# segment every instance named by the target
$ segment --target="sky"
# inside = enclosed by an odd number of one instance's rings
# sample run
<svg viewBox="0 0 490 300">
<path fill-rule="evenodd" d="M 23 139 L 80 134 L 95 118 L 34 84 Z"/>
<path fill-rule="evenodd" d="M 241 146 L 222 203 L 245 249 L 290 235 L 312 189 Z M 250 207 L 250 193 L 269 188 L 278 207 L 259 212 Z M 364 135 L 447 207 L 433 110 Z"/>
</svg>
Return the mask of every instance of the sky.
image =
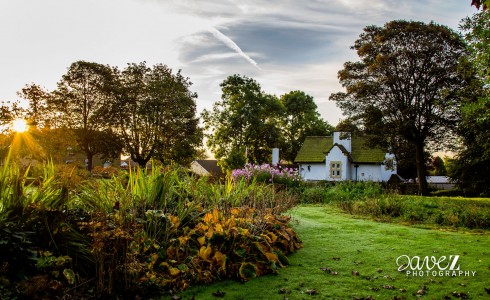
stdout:
<svg viewBox="0 0 490 300">
<path fill-rule="evenodd" d="M 328 99 L 331 93 L 343 91 L 336 75 L 346 61 L 357 61 L 356 52 L 350 49 L 364 27 L 371 25 L 382 26 L 391 20 L 402 19 L 444 24 L 456 30 L 461 19 L 476 13 L 476 9 L 470 6 L 470 0 L 282 0 L 218 0 L 214 1 L 184 0 L 9 0 L 0 0 L 0 102 L 19 99 L 15 93 L 27 84 L 36 83 L 52 91 L 71 63 L 82 60 L 117 66 L 122 69 L 129 63 L 146 61 L 148 65 L 162 63 L 190 78 L 192 91 L 198 94 L 197 104 L 198 112 L 210 108 L 221 96 L 220 83 L 230 75 L 239 74 L 254 78 L 265 92 L 279 96 L 294 90 L 300 90 L 314 97 L 321 116 L 332 125 L 336 125 L 342 117 L 341 111 Z"/>
</svg>

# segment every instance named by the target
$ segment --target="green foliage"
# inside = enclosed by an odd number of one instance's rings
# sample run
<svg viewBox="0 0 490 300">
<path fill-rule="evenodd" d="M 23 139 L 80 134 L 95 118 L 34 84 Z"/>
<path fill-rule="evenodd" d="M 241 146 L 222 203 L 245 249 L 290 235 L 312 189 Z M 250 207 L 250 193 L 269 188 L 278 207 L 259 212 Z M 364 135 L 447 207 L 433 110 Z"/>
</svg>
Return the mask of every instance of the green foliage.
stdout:
<svg viewBox="0 0 490 300">
<path fill-rule="evenodd" d="M 281 147 L 281 155 L 286 161 L 293 162 L 298 152 L 301 147 L 306 136 L 327 136 L 333 131 L 333 127 L 323 120 L 321 118 L 317 110 L 317 106 L 314 101 L 313 97 L 308 95 L 301 91 L 292 91 L 281 96 L 280 101 L 284 109 L 284 114 L 280 119 L 282 132 L 284 143 Z"/>
<path fill-rule="evenodd" d="M 447 175 L 447 171 L 445 165 L 445 164 L 442 158 L 438 156 L 434 156 L 432 160 L 430 165 L 428 167 L 428 172 L 430 175 L 437 176 L 445 176 Z"/>
<path fill-rule="evenodd" d="M 427 24 L 413 21 L 391 21 L 380 27 L 374 25 L 366 27 L 352 48 L 357 51 L 361 61 L 344 63 L 344 68 L 339 73 L 340 82 L 346 88 L 346 92 L 332 94 L 330 99 L 335 101 L 347 117 L 360 122 L 373 133 L 394 137 L 401 137 L 415 149 L 418 179 L 421 193 L 428 194 L 425 177 L 425 148 L 429 142 L 433 142 L 439 148 L 450 144 L 443 141 L 451 141 L 451 133 L 459 118 L 459 99 L 458 90 L 464 88 L 467 83 L 458 71 L 458 61 L 465 53 L 465 44 L 458 34 L 447 27 L 431 23 Z"/>
<path fill-rule="evenodd" d="M 384 193 L 382 185 L 376 182 L 362 181 L 355 182 L 353 181 L 342 181 L 344 182 L 330 183 L 325 183 L 322 187 L 321 185 L 308 187 L 305 187 L 301 197 L 301 203 L 338 203 L 349 202 L 380 197 Z"/>
<path fill-rule="evenodd" d="M 112 131 L 109 125 L 109 121 L 112 114 L 110 110 L 110 105 L 115 97 L 114 91 L 117 86 L 117 80 L 114 69 L 109 66 L 96 63 L 81 61 L 76 61 L 68 69 L 67 73 L 62 76 L 57 88 L 48 99 L 48 109 L 57 117 L 52 119 L 60 121 L 59 127 L 64 127 L 69 128 L 76 137 L 76 141 L 79 148 L 86 154 L 88 161 L 88 170 L 92 169 L 92 160 L 94 155 L 99 154 L 103 154 L 113 158 L 120 153 L 121 147 L 119 141 Z"/>
<path fill-rule="evenodd" d="M 55 176 L 54 166 L 50 164 L 45 165 L 43 174 L 39 179 L 27 184 L 27 172 L 20 173 L 18 167 L 7 158 L 0 170 L 0 265 L 2 269 L 0 277 L 4 276 L 8 279 L 11 290 L 14 294 L 18 292 L 29 298 L 35 298 L 38 292 L 42 291 L 46 296 L 55 297 L 62 293 L 62 281 L 73 282 L 72 265 L 90 266 L 90 255 L 87 250 L 87 239 L 77 231 L 77 222 L 85 217 L 84 213 L 79 211 L 75 214 L 72 208 L 72 202 L 60 182 Z M 77 272 L 84 272 L 84 267 L 79 267 Z M 41 280 L 44 284 L 37 285 Z"/>
<path fill-rule="evenodd" d="M 468 64 L 472 67 L 466 76 L 475 76 L 477 80 L 472 80 L 472 88 L 465 93 L 465 100 L 462 106 L 462 116 L 458 131 L 464 145 L 450 165 L 449 175 L 458 182 L 460 188 L 468 192 L 483 195 L 490 195 L 490 135 L 488 129 L 490 125 L 490 93 L 489 89 L 490 75 L 488 66 L 490 62 L 490 48 L 489 44 L 490 24 L 490 15 L 488 11 L 484 11 L 464 19 L 461 24 L 465 40 L 468 42 L 468 59 L 460 64 Z"/>
<path fill-rule="evenodd" d="M 259 84 L 254 80 L 245 76 L 235 75 L 229 77 L 220 84 L 222 91 L 222 100 L 215 103 L 212 111 L 205 110 L 202 116 L 206 130 L 213 130 L 212 134 L 208 135 L 208 145 L 218 160 L 227 160 L 226 166 L 230 166 L 233 170 L 244 166 L 232 164 L 242 162 L 232 157 L 237 157 L 237 151 L 245 150 L 246 158 L 248 162 L 264 163 L 270 160 L 271 149 L 279 143 L 280 131 L 277 122 L 278 117 L 282 114 L 282 105 L 276 97 L 263 92 Z"/>
<path fill-rule="evenodd" d="M 117 99 L 111 104 L 112 122 L 123 142 L 125 149 L 130 155 L 132 159 L 142 167 L 153 157 L 166 164 L 173 162 L 181 164 L 189 164 L 195 156 L 202 141 L 202 133 L 196 117 L 196 106 L 195 99 L 197 95 L 189 90 L 191 84 L 190 80 L 182 75 L 180 70 L 175 74 L 166 65 L 158 64 L 148 68 L 145 62 L 137 64 L 133 63 L 128 65 L 118 76 L 120 86 Z"/>
<path fill-rule="evenodd" d="M 407 196 L 385 195 L 383 197 L 366 199 L 361 201 L 357 201 L 348 206 L 340 204 L 339 207 L 348 212 L 354 214 L 368 215 L 379 219 L 388 220 L 392 219 L 403 222 L 408 222 L 412 224 L 421 224 L 461 227 L 473 229 L 490 229 L 490 201 L 486 200 L 474 200 L 467 198 L 422 197 L 414 196 Z"/>
</svg>

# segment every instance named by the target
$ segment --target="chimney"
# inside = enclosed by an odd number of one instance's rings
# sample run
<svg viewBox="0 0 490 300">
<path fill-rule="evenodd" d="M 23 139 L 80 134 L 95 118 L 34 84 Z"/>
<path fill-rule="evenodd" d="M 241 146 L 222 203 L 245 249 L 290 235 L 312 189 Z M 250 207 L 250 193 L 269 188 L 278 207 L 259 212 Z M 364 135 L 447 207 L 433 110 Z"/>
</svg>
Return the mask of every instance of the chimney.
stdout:
<svg viewBox="0 0 490 300">
<path fill-rule="evenodd" d="M 273 148 L 272 151 L 272 165 L 277 165 L 279 162 L 279 148 Z"/>
</svg>

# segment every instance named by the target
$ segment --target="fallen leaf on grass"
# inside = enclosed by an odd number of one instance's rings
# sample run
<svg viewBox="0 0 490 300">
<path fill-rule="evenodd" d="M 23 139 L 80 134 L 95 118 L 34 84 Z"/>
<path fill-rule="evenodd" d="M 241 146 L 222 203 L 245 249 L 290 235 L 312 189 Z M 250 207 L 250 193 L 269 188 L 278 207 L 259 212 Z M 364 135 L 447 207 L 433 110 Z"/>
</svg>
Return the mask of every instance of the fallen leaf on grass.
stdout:
<svg viewBox="0 0 490 300">
<path fill-rule="evenodd" d="M 379 291 L 379 288 L 377 287 L 372 287 L 374 288 L 369 288 L 369 290 L 375 291 Z"/>
<path fill-rule="evenodd" d="M 290 294 L 291 292 L 291 290 L 286 288 L 282 288 L 280 289 L 279 290 L 279 294 Z"/>
<path fill-rule="evenodd" d="M 406 289 L 402 288 L 398 290 L 401 292 L 406 292 Z"/>
<path fill-rule="evenodd" d="M 352 274 L 354 276 L 358 276 L 361 274 L 357 271 L 354 271 L 353 269 Z"/>
<path fill-rule="evenodd" d="M 389 289 L 392 290 L 396 288 L 392 285 L 383 285 L 384 290 L 385 289 Z"/>
<path fill-rule="evenodd" d="M 325 272 L 330 273 L 331 273 L 332 270 L 330 268 L 326 267 L 322 268 L 319 269 Z"/>
<path fill-rule="evenodd" d="M 457 292 L 455 291 L 452 293 L 453 297 L 464 299 L 468 299 L 469 297 L 466 293 L 462 292 Z"/>
<path fill-rule="evenodd" d="M 335 261 L 340 261 L 340 257 L 333 257 L 332 259 Z"/>
<path fill-rule="evenodd" d="M 224 297 L 226 293 L 222 291 L 218 290 L 218 291 L 212 293 L 213 296 L 217 297 L 222 298 Z"/>
<path fill-rule="evenodd" d="M 338 272 L 334 271 L 330 273 L 332 274 L 330 275 L 338 275 Z"/>
<path fill-rule="evenodd" d="M 383 270 L 378 268 L 376 271 L 376 272 L 381 273 L 383 272 Z"/>
<path fill-rule="evenodd" d="M 313 289 L 312 289 L 307 289 L 305 292 L 305 293 L 311 295 L 315 295 L 319 293 L 315 290 Z"/>
</svg>

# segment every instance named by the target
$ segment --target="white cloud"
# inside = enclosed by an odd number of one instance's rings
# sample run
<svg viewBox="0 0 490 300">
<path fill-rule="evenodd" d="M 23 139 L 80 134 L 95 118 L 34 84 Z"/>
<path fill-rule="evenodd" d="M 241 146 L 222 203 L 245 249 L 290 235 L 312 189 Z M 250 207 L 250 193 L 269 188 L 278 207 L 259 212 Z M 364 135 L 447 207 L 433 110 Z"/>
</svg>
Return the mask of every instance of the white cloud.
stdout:
<svg viewBox="0 0 490 300">
<path fill-rule="evenodd" d="M 232 40 L 221 32 L 215 28 L 210 28 L 209 30 L 215 37 L 221 41 L 228 47 L 234 51 L 250 63 L 255 67 L 259 69 L 261 69 L 260 68 L 257 63 L 252 58 L 242 51 L 242 49 Z"/>
<path fill-rule="evenodd" d="M 72 62 L 82 59 L 123 67 L 129 62 L 164 63 L 175 69 L 179 69 L 194 82 L 193 89 L 199 93 L 198 110 L 211 107 L 212 103 L 220 98 L 220 83 L 228 76 L 237 73 L 255 78 L 266 92 L 280 94 L 295 90 L 302 90 L 315 97 L 321 113 L 330 123 L 335 124 L 341 116 L 340 111 L 327 99 L 331 93 L 343 90 L 337 81 L 337 73 L 345 61 L 358 59 L 350 48 L 364 27 L 371 24 L 381 25 L 393 19 L 413 19 L 427 22 L 432 20 L 456 28 L 460 18 L 477 11 L 466 1 L 418 0 L 410 1 L 382 0 L 283 0 L 279 2 L 262 0 L 220 0 L 204 2 L 199 0 L 88 0 L 84 1 L 30 0 L 0 1 L 0 100 L 16 99 L 15 93 L 28 83 L 34 82 L 52 89 Z M 261 70 L 250 66 L 260 65 Z"/>
</svg>

